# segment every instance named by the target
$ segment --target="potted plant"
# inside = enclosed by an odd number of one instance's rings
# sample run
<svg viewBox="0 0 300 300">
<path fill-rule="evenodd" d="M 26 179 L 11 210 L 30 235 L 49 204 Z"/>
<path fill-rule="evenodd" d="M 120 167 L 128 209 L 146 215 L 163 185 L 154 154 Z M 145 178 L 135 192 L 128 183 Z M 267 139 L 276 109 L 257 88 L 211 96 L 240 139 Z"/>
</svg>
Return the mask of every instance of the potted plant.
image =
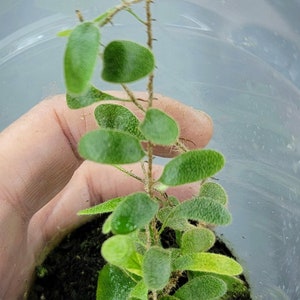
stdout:
<svg viewBox="0 0 300 300">
<path fill-rule="evenodd" d="M 90 132 L 83 136 L 78 145 L 78 152 L 84 159 L 103 164 L 108 164 L 141 182 L 145 190 L 113 199 L 77 213 L 81 215 L 105 215 L 102 232 L 108 236 L 101 246 L 101 253 L 106 263 L 99 272 L 95 295 L 96 299 L 165 299 L 183 300 L 204 299 L 250 299 L 248 289 L 244 281 L 239 277 L 243 271 L 242 266 L 234 259 L 226 255 L 210 251 L 214 246 L 217 239 L 213 230 L 215 226 L 226 225 L 231 222 L 231 215 L 227 207 L 227 194 L 221 185 L 217 183 L 213 176 L 224 167 L 225 159 L 221 153 L 211 149 L 189 150 L 181 139 L 178 124 L 170 115 L 155 107 L 156 96 L 153 86 L 155 71 L 155 59 L 152 49 L 153 36 L 152 25 L 151 0 L 130 0 L 124 1 L 90 21 L 86 21 L 79 11 L 77 12 L 80 23 L 73 29 L 58 33 L 68 38 L 64 59 L 64 67 L 68 106 L 72 109 L 81 108 L 100 101 L 95 110 L 95 118 L 100 128 Z M 128 40 L 114 40 L 105 45 L 101 45 L 101 33 L 104 26 L 112 22 L 113 17 L 121 11 L 127 11 L 145 28 L 147 35 L 147 46 Z M 102 68 L 102 78 L 106 81 L 121 85 L 127 97 L 119 97 L 95 87 L 91 82 L 96 62 L 100 57 Z M 163 173 L 155 177 L 152 170 L 154 157 L 153 150 L 156 146 L 167 147 L 178 154 L 164 166 Z M 183 202 L 168 194 L 168 188 L 183 185 L 196 182 L 199 186 L 198 194 Z M 146 77 L 147 97 L 142 99 L 136 96 L 127 84 Z M 136 15 L 132 7 L 137 3 L 144 2 L 146 19 Z M 136 174 L 126 167 L 127 164 L 141 162 L 143 175 Z M 127 102 L 133 104 L 141 114 L 141 120 L 126 107 Z M 167 232 L 173 236 L 174 242 L 168 245 L 164 242 Z M 41 278 L 48 270 L 41 267 L 37 270 Z"/>
</svg>

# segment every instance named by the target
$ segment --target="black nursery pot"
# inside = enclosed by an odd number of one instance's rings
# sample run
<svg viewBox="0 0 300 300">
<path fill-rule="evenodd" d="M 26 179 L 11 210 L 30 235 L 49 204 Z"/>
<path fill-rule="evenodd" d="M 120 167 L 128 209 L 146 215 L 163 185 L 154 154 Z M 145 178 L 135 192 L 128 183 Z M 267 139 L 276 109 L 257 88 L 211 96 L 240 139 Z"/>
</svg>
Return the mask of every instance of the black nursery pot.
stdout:
<svg viewBox="0 0 300 300">
<path fill-rule="evenodd" d="M 283 300 L 300 298 L 300 268 L 300 241 L 299 237 L 300 219 L 300 99 L 299 95 L 300 81 L 300 36 L 299 3 L 295 1 L 282 2 L 278 1 L 254 1 L 184 0 L 158 0 L 154 5 L 155 22 L 154 27 L 157 73 L 155 84 L 155 91 L 178 99 L 210 114 L 215 122 L 214 137 L 209 146 L 222 152 L 227 160 L 225 168 L 217 177 L 228 192 L 230 209 L 233 215 L 233 222 L 230 226 L 217 229 L 243 266 L 254 299 L 274 299 Z M 13 1 L 3 0 L 0 5 L 0 67 L 1 113 L 0 124 L 1 130 L 43 98 L 65 90 L 62 75 L 62 58 L 66 40 L 56 37 L 56 33 L 75 24 L 74 10 L 80 7 L 86 18 L 93 17 L 118 1 L 77 1 L 44 0 Z M 143 29 L 136 25 L 136 20 L 129 15 L 121 14 L 115 21 L 115 26 L 105 29 L 103 36 L 104 43 L 112 38 L 133 39 L 140 42 L 145 40 Z M 144 83 L 135 83 L 133 89 L 144 90 Z M 110 85 L 101 82 L 103 89 L 113 89 Z"/>
</svg>

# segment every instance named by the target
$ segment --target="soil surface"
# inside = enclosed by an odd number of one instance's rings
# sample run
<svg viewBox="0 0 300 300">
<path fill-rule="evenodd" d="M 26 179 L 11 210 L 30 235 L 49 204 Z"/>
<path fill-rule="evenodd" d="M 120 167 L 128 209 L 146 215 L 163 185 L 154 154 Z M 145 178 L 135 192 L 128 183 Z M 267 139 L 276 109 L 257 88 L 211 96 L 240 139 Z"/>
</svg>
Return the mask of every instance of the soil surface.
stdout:
<svg viewBox="0 0 300 300">
<path fill-rule="evenodd" d="M 29 300 L 91 300 L 95 300 L 98 272 L 106 262 L 101 256 L 101 244 L 109 237 L 102 234 L 102 226 L 105 216 L 103 216 L 84 225 L 67 236 L 61 243 L 47 258 L 43 264 L 36 269 L 37 276 L 29 296 Z M 233 257 L 230 250 L 219 239 L 211 251 Z M 237 296 L 231 295 L 227 300 L 252 300 L 248 292 L 246 294 Z M 169 232 L 164 235 L 169 241 L 164 247 L 173 246 L 174 236 Z M 240 278 L 245 281 L 244 277 Z M 185 281 L 183 277 L 182 281 Z"/>
</svg>

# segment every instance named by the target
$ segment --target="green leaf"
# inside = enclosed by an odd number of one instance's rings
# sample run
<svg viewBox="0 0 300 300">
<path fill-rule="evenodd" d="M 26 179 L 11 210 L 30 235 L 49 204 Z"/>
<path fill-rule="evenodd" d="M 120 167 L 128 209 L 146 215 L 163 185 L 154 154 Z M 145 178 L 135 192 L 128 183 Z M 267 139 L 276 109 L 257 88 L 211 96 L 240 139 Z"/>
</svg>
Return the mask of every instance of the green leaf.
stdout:
<svg viewBox="0 0 300 300">
<path fill-rule="evenodd" d="M 177 206 L 174 213 L 174 219 L 179 217 L 188 219 L 198 221 L 204 222 L 213 225 L 228 225 L 231 221 L 231 215 L 225 206 L 221 204 L 210 198 L 204 197 L 196 197 L 186 201 Z"/>
<path fill-rule="evenodd" d="M 79 146 L 79 154 L 85 159 L 105 164 L 124 164 L 136 162 L 140 161 L 145 155 L 145 153 L 141 146 L 139 140 L 135 137 L 127 133 L 113 130 L 105 129 L 102 129 L 89 132 L 80 139 Z"/>
<path fill-rule="evenodd" d="M 207 182 L 203 184 L 200 189 L 199 196 L 202 197 L 202 196 L 211 198 L 220 203 L 224 205 L 226 205 L 228 201 L 228 197 L 226 192 L 222 186 L 217 183 L 213 182 Z"/>
<path fill-rule="evenodd" d="M 182 154 L 173 159 L 167 163 L 159 180 L 162 184 L 169 186 L 175 186 L 193 182 L 201 180 L 213 176 L 217 172 L 223 168 L 225 160 L 221 153 L 217 152 L 213 150 L 194 150 Z"/>
<path fill-rule="evenodd" d="M 204 272 L 189 272 L 189 277 L 192 278 L 209 275 L 213 276 L 220 279 L 225 282 L 227 286 L 227 290 L 226 294 L 222 296 L 220 300 L 242 299 L 251 299 L 250 294 L 249 288 L 244 281 L 236 277 L 232 276 L 225 275 L 215 274 Z"/>
<path fill-rule="evenodd" d="M 57 33 L 57 36 L 60 37 L 66 37 L 70 36 L 70 35 L 73 30 L 74 29 L 66 29 L 68 30 L 64 30 Z"/>
<path fill-rule="evenodd" d="M 70 94 L 80 94 L 85 93 L 89 86 L 89 82 L 92 76 L 98 54 L 99 48 L 100 38 L 100 34 L 98 29 L 93 23 L 89 22 L 84 22 L 77 26 L 72 32 L 69 37 L 66 48 L 64 60 L 65 82 L 66 80 L 67 92 Z"/>
<path fill-rule="evenodd" d="M 145 283 L 149 290 L 159 290 L 164 288 L 167 284 L 169 280 L 171 273 L 171 253 L 163 248 L 156 246 L 152 246 L 145 254 L 143 264 L 143 274 Z"/>
<path fill-rule="evenodd" d="M 112 229 L 113 234 L 127 234 L 137 229 L 141 229 L 150 222 L 157 212 L 159 207 L 158 203 L 155 202 L 145 193 L 140 192 L 127 196 L 123 202 L 116 208 L 112 215 L 112 224 L 111 222 Z"/>
<path fill-rule="evenodd" d="M 208 250 L 214 245 L 215 241 L 215 234 L 210 230 L 206 228 L 194 228 L 183 233 L 181 241 L 181 246 L 182 252 L 186 254 L 191 253 L 204 252 Z"/>
<path fill-rule="evenodd" d="M 96 300 L 114 300 L 127 299 L 131 291 L 137 283 L 123 271 L 117 267 L 109 264 L 106 264 L 103 268 L 99 273 L 98 278 L 98 282 L 96 294 Z"/>
<path fill-rule="evenodd" d="M 200 252 L 202 253 L 195 253 L 183 255 L 175 260 L 173 266 L 174 270 L 183 270 L 198 271 L 214 273 L 232 276 L 240 275 L 243 271 L 243 270 L 241 265 L 233 259 L 224 255 L 212 253 Z"/>
<path fill-rule="evenodd" d="M 103 104 L 98 106 L 95 110 L 95 117 L 98 123 L 101 128 L 117 129 L 117 130 L 126 132 L 136 137 L 141 140 L 143 136 L 138 128 L 140 123 L 136 116 L 128 109 L 124 106 L 113 104 Z"/>
<path fill-rule="evenodd" d="M 135 250 L 135 239 L 130 235 L 115 235 L 106 240 L 102 245 L 101 252 L 104 259 L 109 263 L 126 269 L 134 274 L 141 275 L 141 256 Z"/>
<path fill-rule="evenodd" d="M 214 300 L 218 299 L 223 296 L 226 292 L 226 284 L 221 280 L 212 276 L 206 276 L 198 277 L 193 279 L 187 283 L 177 290 L 174 296 L 182 300 Z"/>
<path fill-rule="evenodd" d="M 180 300 L 180 299 L 174 296 L 166 295 L 168 296 L 164 296 L 159 299 L 161 300 Z"/>
<path fill-rule="evenodd" d="M 119 198 L 114 198 L 99 204 L 89 208 L 85 209 L 82 210 L 77 213 L 79 215 L 90 215 L 101 214 L 111 212 L 115 210 L 116 208 L 124 199 L 123 197 L 117 197 Z"/>
<path fill-rule="evenodd" d="M 167 227 L 171 228 L 175 230 L 184 231 L 188 230 L 194 227 L 192 224 L 190 224 L 186 218 L 174 217 L 173 218 L 174 208 L 168 207 L 165 208 L 161 208 L 158 213 L 157 216 L 158 220 L 162 223 L 163 228 Z"/>
<path fill-rule="evenodd" d="M 145 117 L 143 121 L 140 126 L 140 129 L 146 138 L 148 140 L 155 144 L 162 145 L 170 145 L 175 144 L 177 140 L 179 135 L 179 129 L 175 120 L 160 110 L 158 109 L 152 108 L 147 110 Z"/>
<path fill-rule="evenodd" d="M 148 49 L 136 43 L 131 41 L 120 40 L 118 41 L 113 41 L 106 46 L 104 51 L 103 58 L 103 64 L 102 78 L 108 82 L 121 83 L 126 83 L 134 81 L 144 77 L 150 73 L 151 73 L 155 66 L 153 53 Z"/>
<path fill-rule="evenodd" d="M 130 297 L 133 298 L 143 300 L 147 300 L 148 298 L 148 290 L 143 280 L 142 280 L 137 283 L 137 285 L 131 290 Z"/>
<path fill-rule="evenodd" d="M 111 232 L 111 220 L 112 214 L 110 214 L 106 219 L 103 224 L 102 227 L 102 233 L 105 234 L 109 234 L 107 233 Z"/>
<path fill-rule="evenodd" d="M 94 103 L 99 101 L 110 100 L 123 100 L 121 99 L 113 96 L 109 94 L 103 92 L 99 90 L 93 86 L 89 86 L 85 92 L 85 93 L 78 95 L 73 95 L 67 94 L 66 97 L 67 103 L 69 108 L 74 109 L 76 109 L 88 106 Z"/>
</svg>

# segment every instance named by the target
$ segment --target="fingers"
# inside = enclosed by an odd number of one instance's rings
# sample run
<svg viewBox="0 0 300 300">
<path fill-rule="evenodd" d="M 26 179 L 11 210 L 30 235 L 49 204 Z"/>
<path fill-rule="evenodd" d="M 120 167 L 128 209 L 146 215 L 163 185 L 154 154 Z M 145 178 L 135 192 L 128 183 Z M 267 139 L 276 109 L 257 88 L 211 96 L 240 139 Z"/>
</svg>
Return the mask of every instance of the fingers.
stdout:
<svg viewBox="0 0 300 300">
<path fill-rule="evenodd" d="M 134 192 L 143 190 L 143 183 L 123 173 L 111 166 L 101 165 L 91 162 L 85 161 L 74 174 L 67 186 L 51 201 L 38 212 L 33 217 L 29 225 L 29 231 L 30 243 L 38 254 L 41 250 L 45 256 L 46 252 L 42 250 L 47 246 L 49 251 L 63 236 L 86 221 L 89 217 L 77 215 L 78 211 L 84 209 L 113 198 L 127 195 Z M 175 195 L 182 200 L 189 198 L 197 193 L 197 186 L 191 184 L 183 187 L 172 189 L 169 194 Z M 134 164 L 130 165 L 126 165 L 126 169 L 142 177 L 143 173 L 140 164 Z M 154 174 L 155 178 L 159 177 L 162 170 L 162 166 L 154 166 Z"/>
<path fill-rule="evenodd" d="M 6 200 L 19 209 L 24 219 L 28 219 L 58 193 L 67 183 L 82 161 L 77 152 L 77 144 L 81 136 L 88 131 L 97 128 L 93 114 L 94 106 L 76 110 L 70 110 L 66 105 L 65 96 L 59 95 L 42 102 L 0 134 L 0 146 L 2 150 L 0 158 L 1 171 L 0 176 L 0 190 L 4 195 Z M 171 114 L 178 122 L 180 126 L 180 135 L 183 141 L 191 148 L 197 148 L 205 146 L 208 142 L 212 134 L 212 123 L 210 118 L 205 114 L 194 110 L 169 98 L 157 95 L 154 105 Z M 170 156 L 175 154 L 169 149 L 163 148 L 156 148 L 156 155 Z M 126 104 L 141 118 L 141 112 L 131 104 Z M 137 93 L 135 97 L 146 99 L 146 93 Z M 113 93 L 119 97 L 126 97 L 124 93 L 117 92 Z"/>
</svg>

